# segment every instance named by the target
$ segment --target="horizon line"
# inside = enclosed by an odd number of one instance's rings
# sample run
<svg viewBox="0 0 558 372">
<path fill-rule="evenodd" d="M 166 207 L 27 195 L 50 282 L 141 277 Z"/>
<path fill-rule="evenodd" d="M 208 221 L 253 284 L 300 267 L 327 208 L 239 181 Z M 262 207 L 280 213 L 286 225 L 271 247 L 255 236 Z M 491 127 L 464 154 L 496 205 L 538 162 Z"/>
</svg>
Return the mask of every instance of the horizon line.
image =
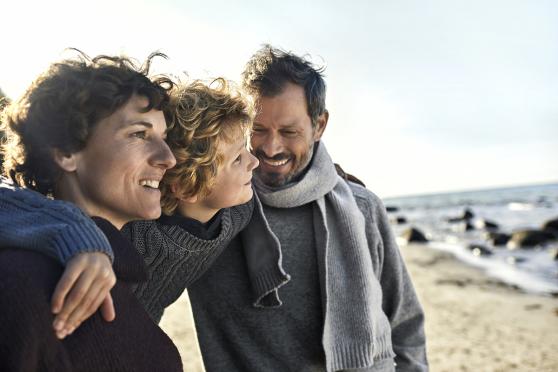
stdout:
<svg viewBox="0 0 558 372">
<path fill-rule="evenodd" d="M 394 196 L 381 197 L 382 200 L 389 199 L 412 198 L 416 197 L 435 196 L 451 194 L 456 194 L 474 192 L 495 190 L 502 189 L 509 189 L 526 187 L 535 186 L 543 186 L 558 185 L 558 179 L 551 181 L 542 181 L 533 183 L 523 184 L 510 185 L 492 186 L 477 188 L 469 189 L 464 189 L 441 191 L 437 191 L 420 193 L 416 194 L 406 194 Z"/>
</svg>

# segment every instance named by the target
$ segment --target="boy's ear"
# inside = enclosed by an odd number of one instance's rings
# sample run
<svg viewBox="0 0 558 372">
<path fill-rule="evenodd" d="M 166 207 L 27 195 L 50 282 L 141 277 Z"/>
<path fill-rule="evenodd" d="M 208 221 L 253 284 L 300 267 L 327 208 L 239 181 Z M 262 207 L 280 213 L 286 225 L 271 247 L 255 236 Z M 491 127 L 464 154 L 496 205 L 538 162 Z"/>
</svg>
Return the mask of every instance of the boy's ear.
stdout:
<svg viewBox="0 0 558 372">
<path fill-rule="evenodd" d="M 192 196 L 191 196 L 187 198 L 183 198 L 182 200 L 188 203 L 194 204 L 195 203 L 198 201 L 198 196 L 196 195 Z"/>
<path fill-rule="evenodd" d="M 196 195 L 185 198 L 181 197 L 179 198 L 177 197 L 178 200 L 188 203 L 196 203 L 198 200 L 198 196 Z M 176 184 L 171 184 L 173 185 L 170 185 L 171 192 L 176 196 L 177 192 L 178 192 L 178 188 Z"/>
<path fill-rule="evenodd" d="M 58 149 L 53 149 L 52 151 L 54 160 L 59 167 L 63 170 L 67 172 L 74 172 L 77 168 L 77 153 L 65 153 Z"/>
</svg>

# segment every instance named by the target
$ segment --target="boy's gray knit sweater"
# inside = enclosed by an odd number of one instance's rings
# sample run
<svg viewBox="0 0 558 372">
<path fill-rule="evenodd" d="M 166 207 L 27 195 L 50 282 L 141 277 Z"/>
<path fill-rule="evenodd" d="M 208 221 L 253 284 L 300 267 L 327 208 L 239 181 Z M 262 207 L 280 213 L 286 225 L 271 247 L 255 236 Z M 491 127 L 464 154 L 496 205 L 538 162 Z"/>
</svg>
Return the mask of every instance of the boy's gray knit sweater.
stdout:
<svg viewBox="0 0 558 372">
<path fill-rule="evenodd" d="M 187 286 L 192 283 L 204 273 L 229 243 L 247 224 L 251 218 L 253 207 L 253 201 L 239 206 L 224 209 L 221 216 L 221 229 L 219 234 L 215 239 L 209 240 L 200 239 L 179 226 L 162 224 L 156 221 L 140 221 L 130 223 L 124 226 L 122 232 L 131 238 L 133 244 L 144 259 L 148 270 L 148 280 L 134 288 L 134 292 L 154 321 L 158 323 L 163 315 L 164 309 L 177 300 Z"/>
</svg>

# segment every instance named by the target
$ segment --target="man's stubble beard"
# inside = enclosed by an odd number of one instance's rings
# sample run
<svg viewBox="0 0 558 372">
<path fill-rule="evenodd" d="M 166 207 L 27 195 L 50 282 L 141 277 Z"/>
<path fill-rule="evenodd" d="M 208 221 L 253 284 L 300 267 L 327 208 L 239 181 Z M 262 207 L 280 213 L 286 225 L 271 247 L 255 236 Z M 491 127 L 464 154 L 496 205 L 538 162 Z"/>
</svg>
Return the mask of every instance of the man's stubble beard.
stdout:
<svg viewBox="0 0 558 372">
<path fill-rule="evenodd" d="M 312 144 L 310 145 L 305 157 L 296 163 L 291 171 L 285 175 L 278 173 L 270 172 L 262 173 L 258 167 L 254 171 L 254 176 L 261 182 L 265 185 L 269 187 L 276 188 L 284 186 L 289 183 L 297 180 L 304 174 L 308 167 L 311 161 L 313 156 L 314 148 L 316 142 L 312 142 Z"/>
</svg>

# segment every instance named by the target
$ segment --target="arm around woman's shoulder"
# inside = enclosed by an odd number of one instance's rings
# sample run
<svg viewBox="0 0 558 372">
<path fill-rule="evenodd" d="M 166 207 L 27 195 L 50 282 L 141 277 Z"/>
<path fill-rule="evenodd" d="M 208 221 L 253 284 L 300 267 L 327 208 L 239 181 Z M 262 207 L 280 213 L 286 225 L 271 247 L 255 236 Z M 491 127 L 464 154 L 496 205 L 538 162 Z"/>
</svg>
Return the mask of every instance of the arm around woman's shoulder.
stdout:
<svg viewBox="0 0 558 372">
<path fill-rule="evenodd" d="M 101 252 L 107 254 L 112 261 L 114 257 L 111 246 L 105 236 L 92 220 L 73 204 L 63 201 L 50 199 L 41 194 L 26 188 L 16 187 L 4 179 L 0 179 L 0 246 L 14 246 L 35 251 L 57 259 L 60 263 L 65 264 L 74 256 L 79 253 L 92 252 Z"/>
<path fill-rule="evenodd" d="M 93 221 L 73 204 L 58 200 L 53 200 L 29 189 L 17 187 L 2 178 L 0 184 L 0 247 L 17 247 L 16 249 L 29 250 L 55 259 L 67 268 L 52 295 L 52 311 L 57 314 L 55 330 L 59 337 L 64 337 L 95 312 L 101 303 L 104 319 L 111 321 L 114 317 L 114 310 L 109 292 L 115 282 L 115 276 L 111 264 L 114 257 L 112 249 L 106 237 Z"/>
</svg>

